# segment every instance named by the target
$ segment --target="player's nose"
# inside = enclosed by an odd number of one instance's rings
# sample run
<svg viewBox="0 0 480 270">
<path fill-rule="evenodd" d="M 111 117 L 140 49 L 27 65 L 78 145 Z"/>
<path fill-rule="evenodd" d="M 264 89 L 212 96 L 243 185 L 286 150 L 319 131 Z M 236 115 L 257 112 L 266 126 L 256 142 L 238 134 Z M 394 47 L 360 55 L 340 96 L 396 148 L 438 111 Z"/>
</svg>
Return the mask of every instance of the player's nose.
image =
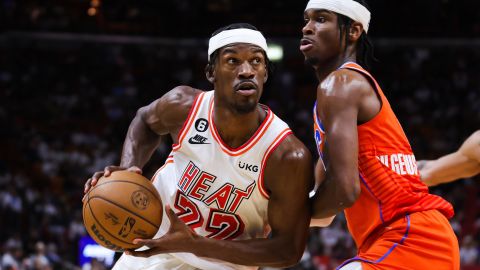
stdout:
<svg viewBox="0 0 480 270">
<path fill-rule="evenodd" d="M 308 20 L 305 25 L 302 29 L 302 32 L 304 36 L 307 35 L 311 35 L 313 34 L 313 30 L 311 20 Z"/>
<path fill-rule="evenodd" d="M 253 78 L 255 74 L 255 71 L 251 64 L 248 62 L 246 61 L 242 63 L 239 68 L 239 77 L 244 78 Z"/>
</svg>

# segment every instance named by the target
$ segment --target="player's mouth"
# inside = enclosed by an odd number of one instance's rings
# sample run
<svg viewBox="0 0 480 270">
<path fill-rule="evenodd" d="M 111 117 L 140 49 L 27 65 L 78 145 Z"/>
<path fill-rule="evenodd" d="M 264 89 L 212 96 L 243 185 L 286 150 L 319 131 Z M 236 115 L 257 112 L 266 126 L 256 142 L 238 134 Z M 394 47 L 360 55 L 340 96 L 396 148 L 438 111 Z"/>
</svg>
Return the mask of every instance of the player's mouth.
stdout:
<svg viewBox="0 0 480 270">
<path fill-rule="evenodd" d="M 310 50 L 312 47 L 313 49 L 313 40 L 304 37 L 304 38 L 301 39 L 300 44 L 300 50 L 303 52 Z"/>
<path fill-rule="evenodd" d="M 254 82 L 248 81 L 244 81 L 246 82 L 242 82 L 236 85 L 234 89 L 235 89 L 236 93 L 237 93 L 244 96 L 249 96 L 255 94 L 257 90 L 257 86 Z"/>
</svg>

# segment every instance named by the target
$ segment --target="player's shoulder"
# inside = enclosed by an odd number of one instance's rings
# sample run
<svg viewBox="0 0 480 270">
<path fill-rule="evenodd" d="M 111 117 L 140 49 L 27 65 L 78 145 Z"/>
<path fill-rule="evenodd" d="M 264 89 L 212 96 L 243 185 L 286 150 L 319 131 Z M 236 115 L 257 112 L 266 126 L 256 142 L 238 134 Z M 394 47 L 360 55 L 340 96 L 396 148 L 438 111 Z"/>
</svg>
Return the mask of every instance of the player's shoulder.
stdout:
<svg viewBox="0 0 480 270">
<path fill-rule="evenodd" d="M 274 162 L 278 162 L 280 164 L 284 164 L 284 166 L 295 165 L 293 164 L 300 163 L 311 162 L 312 158 L 311 154 L 308 148 L 292 133 L 286 137 L 280 142 L 275 150 L 269 160 Z"/>
<path fill-rule="evenodd" d="M 187 106 L 187 108 L 189 104 L 191 106 L 198 95 L 204 91 L 185 85 L 181 85 L 172 89 L 165 94 L 162 98 L 165 103 L 176 106 L 181 105 Z"/>
<path fill-rule="evenodd" d="M 319 85 L 320 90 L 321 90 L 328 94 L 336 94 L 355 95 L 362 94 L 370 92 L 373 88 L 369 78 L 364 74 L 358 71 L 342 68 L 343 69 L 338 69 L 330 73 Z"/>
<path fill-rule="evenodd" d="M 149 105 L 140 109 L 141 115 L 145 122 L 150 124 L 152 128 L 160 134 L 164 134 L 166 130 L 172 132 L 182 127 L 184 122 L 187 118 L 196 98 L 202 91 L 189 86 L 182 85 L 174 88 L 167 92 L 160 98 L 156 100 Z"/>
<path fill-rule="evenodd" d="M 311 185 L 313 185 L 313 162 L 311 153 L 301 141 L 292 134 L 290 134 L 281 141 L 268 159 L 264 173 L 265 183 L 265 187 L 275 195 L 275 191 L 289 189 L 299 185 L 307 188 Z"/>
<path fill-rule="evenodd" d="M 169 114 L 168 117 L 173 114 L 181 114 L 179 115 L 187 114 L 190 110 L 199 94 L 204 92 L 200 90 L 186 85 L 182 85 L 174 88 L 169 91 L 159 99 L 157 106 L 163 114 L 164 113 Z"/>
</svg>

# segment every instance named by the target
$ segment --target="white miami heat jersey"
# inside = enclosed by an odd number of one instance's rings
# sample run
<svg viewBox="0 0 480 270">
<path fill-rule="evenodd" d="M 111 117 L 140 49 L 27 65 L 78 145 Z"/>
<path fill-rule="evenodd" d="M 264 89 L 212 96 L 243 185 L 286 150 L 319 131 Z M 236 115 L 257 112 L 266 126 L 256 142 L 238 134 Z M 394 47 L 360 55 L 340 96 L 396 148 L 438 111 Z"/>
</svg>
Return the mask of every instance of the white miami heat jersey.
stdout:
<svg viewBox="0 0 480 270">
<path fill-rule="evenodd" d="M 213 119 L 214 91 L 199 93 L 193 104 L 188 117 L 178 137 L 178 144 L 173 145 L 173 149 L 164 166 L 159 169 L 153 178 L 153 182 L 160 194 L 164 204 L 169 204 L 178 216 L 198 234 L 210 238 L 229 240 L 237 240 L 266 237 L 269 232 L 267 210 L 268 194 L 263 185 L 263 173 L 267 159 L 284 138 L 292 133 L 287 124 L 280 120 L 268 107 L 261 105 L 267 113 L 266 118 L 252 137 L 240 147 L 233 149 L 223 142 L 215 126 Z M 235 265 L 221 261 L 201 258 L 189 253 L 173 253 L 172 255 L 192 266 L 203 269 L 257 269 L 257 267 L 250 267 Z M 162 224 L 156 238 L 166 233 L 170 225 L 168 218 L 164 212 Z"/>
</svg>

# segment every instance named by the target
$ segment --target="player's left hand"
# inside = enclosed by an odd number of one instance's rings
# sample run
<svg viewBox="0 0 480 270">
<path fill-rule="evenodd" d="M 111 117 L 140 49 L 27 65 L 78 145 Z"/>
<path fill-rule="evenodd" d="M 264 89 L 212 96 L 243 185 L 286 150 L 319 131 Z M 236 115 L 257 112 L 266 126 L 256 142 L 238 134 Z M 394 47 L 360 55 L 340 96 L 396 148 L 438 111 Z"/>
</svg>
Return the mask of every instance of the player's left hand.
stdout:
<svg viewBox="0 0 480 270">
<path fill-rule="evenodd" d="M 164 253 L 183 252 L 188 252 L 188 248 L 192 245 L 196 238 L 200 237 L 176 215 L 169 205 L 165 205 L 165 210 L 170 221 L 170 227 L 168 232 L 160 238 L 154 239 L 134 239 L 133 244 L 140 244 L 143 246 L 147 246 L 149 249 L 141 251 L 129 250 L 124 252 L 125 254 L 137 257 L 149 257 L 153 255 Z"/>
</svg>

